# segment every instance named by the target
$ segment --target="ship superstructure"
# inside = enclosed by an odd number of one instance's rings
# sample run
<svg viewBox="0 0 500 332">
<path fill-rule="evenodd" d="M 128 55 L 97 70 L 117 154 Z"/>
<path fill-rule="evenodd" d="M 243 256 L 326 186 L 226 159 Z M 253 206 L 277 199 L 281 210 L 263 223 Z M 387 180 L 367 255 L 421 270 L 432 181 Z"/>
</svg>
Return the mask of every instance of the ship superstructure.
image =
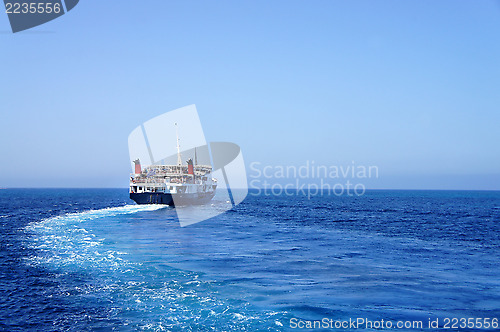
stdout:
<svg viewBox="0 0 500 332">
<path fill-rule="evenodd" d="M 139 159 L 134 160 L 135 170 L 130 179 L 130 198 L 138 204 L 156 204 L 181 205 L 202 204 L 211 200 L 215 195 L 217 184 L 217 180 L 212 177 L 212 165 L 198 165 L 195 151 L 194 162 L 191 158 L 187 160 L 186 165 L 182 165 L 182 159 L 179 142 L 179 136 L 177 132 L 177 165 L 152 165 L 142 168 Z"/>
</svg>

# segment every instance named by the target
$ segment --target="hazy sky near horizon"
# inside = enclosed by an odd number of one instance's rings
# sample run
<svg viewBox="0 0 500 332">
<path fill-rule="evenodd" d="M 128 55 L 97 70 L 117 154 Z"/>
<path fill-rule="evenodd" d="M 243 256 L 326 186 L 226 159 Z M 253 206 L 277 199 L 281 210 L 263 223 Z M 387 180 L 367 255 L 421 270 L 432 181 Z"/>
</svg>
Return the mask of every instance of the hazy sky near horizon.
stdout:
<svg viewBox="0 0 500 332">
<path fill-rule="evenodd" d="M 302 165 L 309 161 L 325 165 L 377 165 L 380 177 L 368 184 L 370 188 L 447 189 L 500 189 L 500 3 L 496 1 L 315 1 L 180 1 L 84 0 L 64 16 L 28 31 L 12 34 L 6 13 L 0 13 L 0 60 L 1 160 L 0 187 L 127 187 L 130 169 L 127 144 L 128 134 L 140 124 L 167 111 L 195 103 L 208 141 L 228 141 L 240 144 L 246 164 L 259 161 L 263 165 Z"/>
</svg>

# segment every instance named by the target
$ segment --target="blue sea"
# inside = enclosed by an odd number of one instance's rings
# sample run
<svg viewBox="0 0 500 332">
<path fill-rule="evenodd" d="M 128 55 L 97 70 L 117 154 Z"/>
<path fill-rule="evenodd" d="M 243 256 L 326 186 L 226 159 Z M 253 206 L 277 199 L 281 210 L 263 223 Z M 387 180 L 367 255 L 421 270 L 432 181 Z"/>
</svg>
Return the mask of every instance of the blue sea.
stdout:
<svg viewBox="0 0 500 332">
<path fill-rule="evenodd" d="M 156 205 L 134 205 L 125 189 L 0 189 L 0 330 L 11 331 L 287 331 L 314 321 L 342 322 L 362 318 L 368 321 L 423 322 L 422 328 L 414 326 L 405 330 L 430 330 L 427 322 L 438 319 L 441 329 L 446 319 L 477 318 L 500 319 L 500 192 L 462 191 L 368 191 L 362 197 L 319 195 L 309 198 L 301 194 L 277 196 L 253 192 L 234 209 L 209 220 L 186 227 L 180 227 L 174 208 Z M 332 325 L 318 330 L 355 330 L 351 328 L 336 328 Z M 479 330 L 476 326 L 453 330 Z M 357 330 L 372 330 L 367 326 L 360 326 Z M 374 330 L 402 330 L 394 327 Z M 211 204 L 221 204 L 216 198 Z"/>
</svg>

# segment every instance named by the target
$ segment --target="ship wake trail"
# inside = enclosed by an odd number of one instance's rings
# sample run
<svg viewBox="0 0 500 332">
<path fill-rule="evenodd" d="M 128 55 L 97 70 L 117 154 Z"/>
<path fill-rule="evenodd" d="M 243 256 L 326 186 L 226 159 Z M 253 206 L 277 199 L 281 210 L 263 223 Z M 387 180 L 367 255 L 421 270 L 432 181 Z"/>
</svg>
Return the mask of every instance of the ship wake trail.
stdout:
<svg viewBox="0 0 500 332">
<path fill-rule="evenodd" d="M 55 268 L 67 267 L 80 268 L 115 268 L 126 261 L 121 257 L 127 253 L 106 248 L 103 244 L 106 237 L 97 235 L 91 230 L 103 224 L 116 223 L 121 215 L 130 215 L 136 213 L 166 209 L 165 205 L 127 205 L 123 206 L 107 208 L 67 214 L 46 219 L 28 224 L 25 230 L 28 234 L 26 246 L 36 250 L 36 255 L 27 258 L 29 265 L 49 265 Z"/>
<path fill-rule="evenodd" d="M 43 220 L 40 222 L 32 223 L 26 228 L 29 230 L 37 230 L 47 225 L 57 224 L 61 224 L 70 221 L 79 221 L 92 220 L 98 218 L 106 217 L 110 217 L 122 214 L 127 214 L 145 211 L 152 211 L 164 208 L 166 207 L 163 205 L 153 205 L 155 204 L 147 205 L 140 206 L 133 204 L 123 206 L 107 208 L 95 210 L 90 210 L 81 212 L 65 214 L 65 215 L 53 217 Z"/>
<path fill-rule="evenodd" d="M 168 330 L 173 329 L 204 330 L 207 325 L 215 322 L 217 330 L 254 330 L 264 322 L 274 328 L 276 320 L 283 318 L 284 313 L 271 310 L 262 311 L 251 306 L 245 301 L 223 294 L 236 294 L 238 289 L 225 283 L 214 283 L 212 279 L 206 280 L 197 272 L 171 266 L 170 262 L 175 251 L 168 233 L 164 234 L 158 230 L 168 228 L 168 220 L 172 221 L 173 231 L 179 230 L 174 211 L 155 211 L 161 209 L 172 209 L 165 205 L 128 205 L 120 207 L 93 210 L 50 218 L 30 224 L 25 230 L 27 234 L 27 246 L 33 249 L 33 256 L 26 258 L 26 263 L 31 266 L 50 270 L 59 276 L 69 276 L 70 282 L 61 277 L 59 288 L 66 301 L 79 301 L 83 298 L 89 303 L 107 303 L 102 309 L 105 319 L 121 321 L 122 326 L 130 326 L 132 330 Z"/>
</svg>

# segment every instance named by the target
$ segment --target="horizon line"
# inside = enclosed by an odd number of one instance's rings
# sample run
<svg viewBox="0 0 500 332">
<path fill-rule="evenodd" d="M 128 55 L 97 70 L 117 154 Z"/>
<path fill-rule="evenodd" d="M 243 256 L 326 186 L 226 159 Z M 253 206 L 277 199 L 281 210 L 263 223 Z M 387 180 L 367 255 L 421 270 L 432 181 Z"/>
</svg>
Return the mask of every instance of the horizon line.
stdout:
<svg viewBox="0 0 500 332">
<path fill-rule="evenodd" d="M 365 191 L 430 191 L 494 191 L 500 191 L 500 189 L 438 189 L 424 188 L 426 189 L 418 188 L 366 188 Z M 128 187 L 0 187 L 0 190 L 19 189 L 83 189 L 118 189 L 122 190 L 129 189 Z M 331 191 L 334 189 L 322 189 L 320 188 L 316 189 L 314 188 L 310 189 L 288 188 L 287 190 L 299 191 L 303 191 L 307 192 L 312 190 L 317 191 L 317 190 L 324 191 Z M 272 191 L 272 188 L 248 188 L 248 191 Z M 246 188 L 231 188 L 231 190 L 243 190 Z"/>
</svg>

